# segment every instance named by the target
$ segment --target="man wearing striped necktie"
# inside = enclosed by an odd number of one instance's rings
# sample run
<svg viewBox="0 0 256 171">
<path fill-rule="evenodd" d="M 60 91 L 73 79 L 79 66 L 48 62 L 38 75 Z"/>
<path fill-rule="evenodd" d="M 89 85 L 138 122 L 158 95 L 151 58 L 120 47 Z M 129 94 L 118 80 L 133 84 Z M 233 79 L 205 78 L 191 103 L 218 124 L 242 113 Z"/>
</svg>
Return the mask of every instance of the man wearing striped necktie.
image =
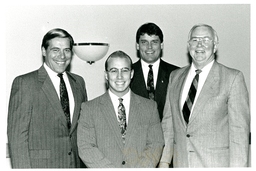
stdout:
<svg viewBox="0 0 256 171">
<path fill-rule="evenodd" d="M 248 166 L 249 160 L 249 143 L 250 123 L 249 100 L 248 94 L 243 75 L 240 71 L 225 66 L 219 63 L 215 59 L 215 54 L 217 50 L 218 38 L 216 31 L 211 26 L 204 24 L 194 25 L 189 33 L 188 44 L 188 49 L 192 60 L 192 64 L 172 72 L 170 76 L 162 123 L 163 132 L 164 132 L 165 145 L 159 166 L 161 168 L 168 167 L 173 157 L 173 167 L 244 167 Z M 196 73 L 195 70 L 202 70 L 200 74 Z"/>
</svg>

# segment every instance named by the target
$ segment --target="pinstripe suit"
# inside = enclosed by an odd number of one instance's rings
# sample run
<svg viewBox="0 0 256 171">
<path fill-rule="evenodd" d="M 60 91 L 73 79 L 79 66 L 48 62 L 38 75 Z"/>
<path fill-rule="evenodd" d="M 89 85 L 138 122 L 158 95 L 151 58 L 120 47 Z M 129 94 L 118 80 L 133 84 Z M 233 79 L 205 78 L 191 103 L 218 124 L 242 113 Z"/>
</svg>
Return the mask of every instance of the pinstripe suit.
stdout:
<svg viewBox="0 0 256 171">
<path fill-rule="evenodd" d="M 190 117 L 188 125 L 185 122 L 182 113 L 180 102 L 182 91 L 190 66 L 185 67 L 172 72 L 169 82 L 168 91 L 164 112 L 164 117 L 162 121 L 162 126 L 164 134 L 165 144 L 161 160 L 162 163 L 169 163 L 174 156 L 173 163 L 174 167 L 243 167 L 248 166 L 249 136 L 250 122 L 249 101 L 248 94 L 242 73 L 237 70 L 229 68 L 215 61 L 211 69 L 195 104 L 194 109 Z"/>
<path fill-rule="evenodd" d="M 79 115 L 81 103 L 87 100 L 84 80 L 80 76 L 73 74 L 67 72 L 69 80 L 74 97 L 75 103 L 75 107 L 72 122 L 72 126 L 70 132 L 68 131 L 66 119 L 61 106 L 58 96 L 50 79 L 43 65 L 39 70 L 17 77 L 14 81 L 12 86 L 9 105 L 8 116 L 8 127 L 7 129 L 9 148 L 12 166 L 14 168 L 58 168 L 81 167 L 82 162 L 80 160 L 78 156 L 76 140 L 77 140 L 77 122 Z"/>
<path fill-rule="evenodd" d="M 130 108 L 129 117 L 129 121 L 126 134 L 125 145 L 123 144 L 121 135 L 113 105 L 108 92 L 105 93 L 105 94 L 91 101 L 83 103 L 81 109 L 81 115 L 78 126 L 78 145 L 79 155 L 83 161 L 88 167 L 101 168 L 116 168 L 147 167 L 155 167 L 159 161 L 164 143 L 163 138 L 162 131 L 157 110 L 157 106 L 155 102 L 139 96 L 131 92 Z"/>
</svg>

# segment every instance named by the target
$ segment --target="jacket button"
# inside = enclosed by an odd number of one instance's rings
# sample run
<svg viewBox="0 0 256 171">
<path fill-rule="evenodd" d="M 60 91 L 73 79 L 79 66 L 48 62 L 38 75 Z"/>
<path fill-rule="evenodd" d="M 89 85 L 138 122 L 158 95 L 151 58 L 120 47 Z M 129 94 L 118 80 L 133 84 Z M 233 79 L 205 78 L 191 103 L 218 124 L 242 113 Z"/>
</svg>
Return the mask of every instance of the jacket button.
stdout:
<svg viewBox="0 0 256 171">
<path fill-rule="evenodd" d="M 189 138 L 190 136 L 190 134 L 185 135 Z"/>
<path fill-rule="evenodd" d="M 68 155 L 71 155 L 71 152 L 68 152 Z"/>
<path fill-rule="evenodd" d="M 124 162 L 123 160 L 122 165 L 125 165 L 125 161 Z"/>
</svg>

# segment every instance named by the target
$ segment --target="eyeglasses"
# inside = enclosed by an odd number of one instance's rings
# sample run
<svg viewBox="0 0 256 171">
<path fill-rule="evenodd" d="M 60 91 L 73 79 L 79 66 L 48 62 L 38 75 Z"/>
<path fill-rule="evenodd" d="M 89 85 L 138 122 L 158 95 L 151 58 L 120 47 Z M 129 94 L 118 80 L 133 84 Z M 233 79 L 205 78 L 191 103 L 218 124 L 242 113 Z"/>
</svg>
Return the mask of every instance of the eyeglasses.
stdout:
<svg viewBox="0 0 256 171">
<path fill-rule="evenodd" d="M 123 68 L 119 69 L 115 68 L 111 68 L 111 69 L 106 72 L 108 72 L 113 75 L 117 75 L 121 70 L 121 74 L 127 74 L 132 70 L 128 68 Z"/>
<path fill-rule="evenodd" d="M 207 37 L 193 37 L 187 42 L 192 46 L 197 46 L 199 42 L 201 42 L 203 46 L 209 46 L 213 41 L 211 38 Z"/>
</svg>

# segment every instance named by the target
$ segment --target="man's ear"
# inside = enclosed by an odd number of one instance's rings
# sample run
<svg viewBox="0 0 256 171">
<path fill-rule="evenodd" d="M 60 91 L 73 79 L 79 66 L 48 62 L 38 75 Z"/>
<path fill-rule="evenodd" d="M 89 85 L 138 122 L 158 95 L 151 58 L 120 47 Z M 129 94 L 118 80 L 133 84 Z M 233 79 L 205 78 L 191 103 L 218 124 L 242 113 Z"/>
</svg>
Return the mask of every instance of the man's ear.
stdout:
<svg viewBox="0 0 256 171">
<path fill-rule="evenodd" d="M 41 49 L 43 57 L 44 56 L 46 56 L 46 50 L 43 46 Z"/>
<path fill-rule="evenodd" d="M 108 75 L 106 70 L 104 73 L 104 75 L 106 80 L 108 80 Z"/>
<path fill-rule="evenodd" d="M 214 43 L 214 54 L 216 52 L 218 48 L 218 44 L 216 43 Z"/>
<path fill-rule="evenodd" d="M 131 73 L 131 80 L 133 78 L 134 74 L 134 70 L 132 68 Z"/>
<path fill-rule="evenodd" d="M 136 49 L 139 50 L 139 45 L 140 44 L 136 43 Z"/>
</svg>

